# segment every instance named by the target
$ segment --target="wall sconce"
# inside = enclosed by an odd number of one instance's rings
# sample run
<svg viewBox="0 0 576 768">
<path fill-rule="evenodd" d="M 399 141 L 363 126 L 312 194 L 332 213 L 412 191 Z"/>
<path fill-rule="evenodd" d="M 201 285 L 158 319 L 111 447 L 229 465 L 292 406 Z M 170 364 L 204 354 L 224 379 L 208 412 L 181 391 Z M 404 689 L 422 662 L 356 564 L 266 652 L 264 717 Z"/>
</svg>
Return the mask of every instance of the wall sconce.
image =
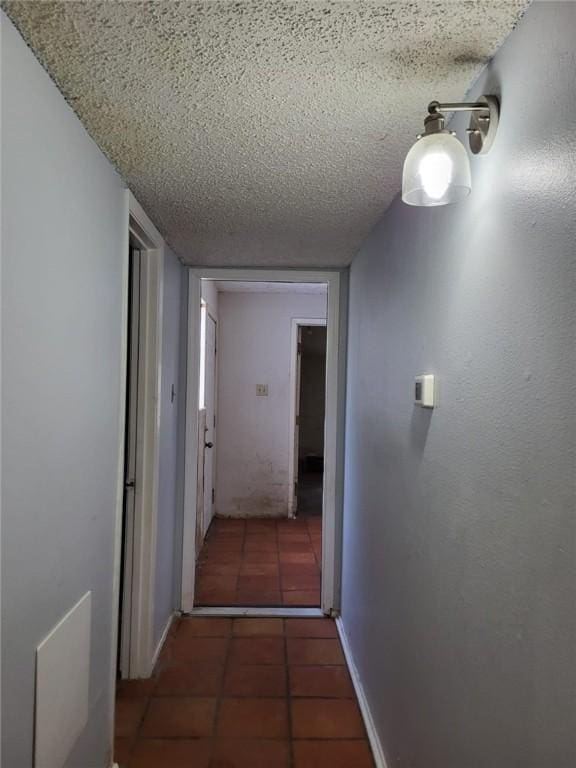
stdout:
<svg viewBox="0 0 576 768">
<path fill-rule="evenodd" d="M 499 117 L 499 102 L 494 96 L 484 96 L 476 103 L 447 103 L 431 102 L 428 107 L 429 113 L 424 122 L 424 134 L 419 136 L 407 155 L 404 164 L 402 186 L 402 200 L 411 206 L 438 206 L 456 202 L 466 197 L 471 192 L 471 172 L 468 154 L 454 132 L 446 130 L 444 112 L 472 112 L 468 132 L 470 148 L 473 154 L 485 153 L 491 148 L 497 130 Z"/>
</svg>

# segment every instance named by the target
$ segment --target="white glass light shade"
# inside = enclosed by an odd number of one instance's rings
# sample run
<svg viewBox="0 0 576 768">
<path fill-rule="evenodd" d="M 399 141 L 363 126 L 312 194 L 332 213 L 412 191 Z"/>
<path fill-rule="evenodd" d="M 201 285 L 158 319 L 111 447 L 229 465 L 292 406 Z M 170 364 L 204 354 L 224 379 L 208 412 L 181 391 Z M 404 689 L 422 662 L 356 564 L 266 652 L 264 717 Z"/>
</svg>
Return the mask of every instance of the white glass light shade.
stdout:
<svg viewBox="0 0 576 768">
<path fill-rule="evenodd" d="M 466 197 L 471 192 L 471 175 L 469 158 L 465 148 L 459 140 L 449 132 L 437 132 L 428 134 L 417 140 L 408 153 L 404 163 L 402 187 L 402 198 L 405 203 L 416 206 L 437 206 L 456 202 Z"/>
</svg>

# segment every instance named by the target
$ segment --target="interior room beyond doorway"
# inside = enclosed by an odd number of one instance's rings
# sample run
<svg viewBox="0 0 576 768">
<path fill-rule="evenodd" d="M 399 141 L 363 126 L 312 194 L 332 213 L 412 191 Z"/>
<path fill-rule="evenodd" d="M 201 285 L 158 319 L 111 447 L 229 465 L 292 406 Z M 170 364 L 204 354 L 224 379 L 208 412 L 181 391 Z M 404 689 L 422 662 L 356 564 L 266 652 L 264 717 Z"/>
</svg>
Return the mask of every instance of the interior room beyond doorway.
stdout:
<svg viewBox="0 0 576 768">
<path fill-rule="evenodd" d="M 319 283 L 247 282 L 202 280 L 198 453 L 195 606 L 321 607 L 323 483 L 326 361 L 327 284 Z"/>
</svg>

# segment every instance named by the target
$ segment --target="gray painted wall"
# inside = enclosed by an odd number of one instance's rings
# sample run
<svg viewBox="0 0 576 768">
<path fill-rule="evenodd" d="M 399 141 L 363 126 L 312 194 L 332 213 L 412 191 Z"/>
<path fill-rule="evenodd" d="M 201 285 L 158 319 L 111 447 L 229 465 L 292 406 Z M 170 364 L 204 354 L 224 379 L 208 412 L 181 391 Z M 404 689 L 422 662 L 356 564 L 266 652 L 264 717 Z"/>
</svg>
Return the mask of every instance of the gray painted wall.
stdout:
<svg viewBox="0 0 576 768">
<path fill-rule="evenodd" d="M 126 216 L 123 185 L 10 23 L 2 14 L 2 105 L 2 540 L 2 761 L 4 768 L 32 768 L 35 649 L 40 641 L 87 590 L 92 590 L 92 645 L 89 723 L 68 762 L 70 768 L 101 768 L 109 764 L 113 557 L 117 487 L 121 360 L 122 267 L 127 246 Z"/>
<path fill-rule="evenodd" d="M 165 249 L 163 309 L 163 323 L 161 387 L 159 493 L 155 598 L 154 634 L 156 646 L 160 640 L 170 616 L 178 605 L 179 596 L 175 594 L 175 533 L 179 525 L 179 514 L 177 492 L 177 468 L 178 432 L 180 417 L 180 338 L 181 284 L 185 271 L 178 260 L 169 249 Z M 174 400 L 170 399 L 173 384 L 175 392 Z"/>
<path fill-rule="evenodd" d="M 501 94 L 502 108 L 500 131 L 490 155 L 473 160 L 473 192 L 465 203 L 439 209 L 411 209 L 397 200 L 368 240 L 351 268 L 342 618 L 390 768 L 572 768 L 576 763 L 575 465 L 576 461 L 576 226 L 575 142 L 576 6 L 572 3 L 535 3 L 472 91 Z M 439 406 L 432 413 L 412 405 L 414 375 L 435 372 L 439 383 Z M 429 98 L 450 99 L 458 95 L 440 91 Z"/>
<path fill-rule="evenodd" d="M 110 764 L 111 718 L 112 626 L 117 617 L 112 594 L 120 402 L 123 268 L 128 244 L 125 186 L 91 139 L 6 17 L 1 13 L 2 29 L 2 451 L 2 761 L 7 768 L 32 767 L 35 647 L 89 588 L 93 594 L 90 722 L 69 757 L 67 768 L 101 768 Z M 166 249 L 164 276 L 159 501 L 154 630 L 157 643 L 172 611 L 179 606 L 181 552 L 182 460 L 178 460 L 178 442 L 184 410 L 185 366 L 179 363 L 186 350 L 180 315 L 185 310 L 187 281 L 176 257 Z M 173 404 L 170 398 L 172 382 L 178 394 Z"/>
</svg>

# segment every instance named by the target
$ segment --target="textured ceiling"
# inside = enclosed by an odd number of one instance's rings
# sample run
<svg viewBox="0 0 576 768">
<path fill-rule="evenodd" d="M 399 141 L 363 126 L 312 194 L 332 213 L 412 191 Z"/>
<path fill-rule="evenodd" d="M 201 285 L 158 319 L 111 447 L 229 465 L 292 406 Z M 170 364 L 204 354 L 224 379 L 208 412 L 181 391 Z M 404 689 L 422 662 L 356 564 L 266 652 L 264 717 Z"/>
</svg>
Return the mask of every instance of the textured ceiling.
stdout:
<svg viewBox="0 0 576 768">
<path fill-rule="evenodd" d="M 103 151 L 108 155 L 174 250 L 188 263 L 202 265 L 338 266 L 349 263 L 362 241 L 399 189 L 402 161 L 431 99 L 454 100 L 462 98 L 477 74 L 512 29 L 528 0 L 395 1 L 359 0 L 340 1 L 150 2 L 38 2 L 1 2 Z"/>
</svg>

